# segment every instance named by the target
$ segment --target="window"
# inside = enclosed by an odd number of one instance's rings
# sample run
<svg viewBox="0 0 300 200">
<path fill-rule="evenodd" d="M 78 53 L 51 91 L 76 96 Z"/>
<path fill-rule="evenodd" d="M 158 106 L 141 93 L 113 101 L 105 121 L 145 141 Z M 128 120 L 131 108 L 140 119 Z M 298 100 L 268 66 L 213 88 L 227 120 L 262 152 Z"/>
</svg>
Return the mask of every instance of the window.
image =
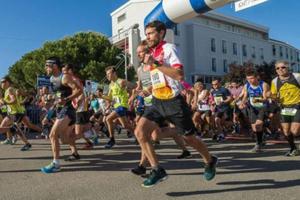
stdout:
<svg viewBox="0 0 300 200">
<path fill-rule="evenodd" d="M 227 52 L 227 48 L 226 41 L 224 40 L 222 40 L 222 51 L 225 55 Z"/>
<path fill-rule="evenodd" d="M 273 56 L 276 56 L 276 46 L 274 45 L 272 45 L 272 48 Z"/>
<path fill-rule="evenodd" d="M 223 61 L 223 70 L 226 74 L 228 71 L 228 64 L 226 59 L 224 60 Z"/>
<path fill-rule="evenodd" d="M 125 20 L 126 18 L 126 13 L 125 13 L 121 15 L 117 18 L 117 22 L 119 23 Z"/>
<path fill-rule="evenodd" d="M 211 50 L 212 52 L 216 52 L 216 43 L 214 38 L 212 38 L 211 41 Z"/>
<path fill-rule="evenodd" d="M 247 57 L 247 47 L 244 43 L 244 45 L 242 45 L 242 50 L 244 58 L 245 57 Z"/>
<path fill-rule="evenodd" d="M 296 57 L 297 55 L 297 61 L 300 62 L 299 52 L 298 51 Z"/>
<path fill-rule="evenodd" d="M 260 58 L 263 59 L 264 59 L 264 52 L 263 48 L 260 48 Z"/>
<path fill-rule="evenodd" d="M 253 45 L 252 50 L 252 58 L 256 58 L 255 47 Z"/>
<path fill-rule="evenodd" d="M 237 43 L 233 43 L 233 55 L 237 55 Z"/>
<path fill-rule="evenodd" d="M 211 67 L 213 68 L 211 68 L 213 72 L 214 72 L 218 71 L 216 69 L 216 58 L 212 58 L 212 66 Z"/>
<path fill-rule="evenodd" d="M 279 49 L 280 57 L 283 57 L 283 49 L 281 45 Z"/>
<path fill-rule="evenodd" d="M 290 58 L 289 57 L 289 52 L 287 46 L 286 48 L 286 59 Z"/>
<path fill-rule="evenodd" d="M 293 56 L 293 52 L 291 48 L 290 51 L 290 56 L 292 61 L 294 57 Z"/>
<path fill-rule="evenodd" d="M 125 29 L 122 28 L 118 29 L 118 34 L 121 34 L 124 30 Z"/>
</svg>

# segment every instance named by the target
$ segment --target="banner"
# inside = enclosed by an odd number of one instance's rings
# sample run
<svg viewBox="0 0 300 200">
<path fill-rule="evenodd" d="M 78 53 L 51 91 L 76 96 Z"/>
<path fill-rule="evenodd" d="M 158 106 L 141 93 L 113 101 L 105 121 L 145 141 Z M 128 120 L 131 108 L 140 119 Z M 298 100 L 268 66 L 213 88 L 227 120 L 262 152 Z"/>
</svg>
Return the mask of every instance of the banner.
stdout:
<svg viewBox="0 0 300 200">
<path fill-rule="evenodd" d="M 242 0 L 235 2 L 235 10 L 236 12 L 250 7 L 260 4 L 267 1 L 268 0 Z"/>
<path fill-rule="evenodd" d="M 44 87 L 42 86 L 51 87 L 50 77 L 48 76 L 43 75 L 39 75 L 37 78 L 37 88 Z"/>
</svg>

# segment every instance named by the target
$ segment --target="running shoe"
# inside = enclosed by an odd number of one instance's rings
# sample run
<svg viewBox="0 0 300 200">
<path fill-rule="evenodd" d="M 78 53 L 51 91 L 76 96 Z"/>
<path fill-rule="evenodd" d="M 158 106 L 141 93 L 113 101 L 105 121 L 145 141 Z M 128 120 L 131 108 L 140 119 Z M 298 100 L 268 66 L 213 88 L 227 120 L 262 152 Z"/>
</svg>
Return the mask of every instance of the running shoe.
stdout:
<svg viewBox="0 0 300 200">
<path fill-rule="evenodd" d="M 75 153 L 72 154 L 65 159 L 64 160 L 68 162 L 69 161 L 70 162 L 78 160 L 80 160 L 80 155 L 78 154 L 73 154 Z"/>
<path fill-rule="evenodd" d="M 148 188 L 152 187 L 157 184 L 167 179 L 168 177 L 167 173 L 166 172 L 163 168 L 159 168 L 156 170 L 151 170 L 150 175 L 143 183 L 142 186 Z"/>
<path fill-rule="evenodd" d="M 262 152 L 262 145 L 256 144 L 251 150 L 252 153 L 258 153 Z"/>
<path fill-rule="evenodd" d="M 144 166 L 140 165 L 139 165 L 137 167 L 130 170 L 133 174 L 140 176 L 145 176 L 146 174 L 146 168 Z"/>
<path fill-rule="evenodd" d="M 59 172 L 61 170 L 59 165 L 57 165 L 52 162 L 50 164 L 42 168 L 41 169 L 42 172 L 48 174 L 48 173 L 52 173 Z"/>
<path fill-rule="evenodd" d="M 110 139 L 106 145 L 104 147 L 107 149 L 111 149 L 115 144 L 115 140 L 114 139 Z"/>
<path fill-rule="evenodd" d="M 25 144 L 20 150 L 21 151 L 27 151 L 31 149 L 32 145 L 28 143 L 29 144 Z"/>
<path fill-rule="evenodd" d="M 17 140 L 18 140 L 17 135 L 13 136 L 12 137 L 12 142 L 11 140 L 12 144 L 16 144 Z"/>
<path fill-rule="evenodd" d="M 205 179 L 205 180 L 209 181 L 213 179 L 215 177 L 216 173 L 216 167 L 218 163 L 218 158 L 216 156 L 212 156 L 212 160 L 210 164 L 205 165 L 205 170 L 203 175 Z"/>
<path fill-rule="evenodd" d="M 12 145 L 13 144 L 12 141 L 13 140 L 7 139 L 3 141 L 2 140 L 1 144 L 8 145 Z"/>
<path fill-rule="evenodd" d="M 178 156 L 177 159 L 182 159 L 191 158 L 192 157 L 191 153 L 187 150 L 183 150 L 181 155 Z"/>
<path fill-rule="evenodd" d="M 294 149 L 289 151 L 285 154 L 285 156 L 290 157 L 292 157 L 300 155 L 300 150 L 298 149 Z"/>
</svg>

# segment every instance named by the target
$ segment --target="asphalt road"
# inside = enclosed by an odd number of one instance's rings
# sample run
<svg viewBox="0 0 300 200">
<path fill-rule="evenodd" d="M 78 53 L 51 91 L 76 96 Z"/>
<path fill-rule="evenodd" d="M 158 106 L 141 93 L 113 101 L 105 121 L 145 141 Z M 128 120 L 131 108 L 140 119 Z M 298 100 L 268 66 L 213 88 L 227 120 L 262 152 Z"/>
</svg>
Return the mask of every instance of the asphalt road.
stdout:
<svg viewBox="0 0 300 200">
<path fill-rule="evenodd" d="M 82 157 L 81 161 L 69 163 L 62 160 L 62 171 L 55 174 L 44 174 L 40 172 L 40 168 L 52 161 L 49 141 L 43 140 L 31 140 L 33 147 L 31 151 L 23 152 L 19 150 L 22 145 L 20 141 L 15 145 L 0 145 L 0 199 L 10 200 L 19 199 L 26 200 L 57 199 L 97 199 L 118 200 L 153 199 L 158 200 L 173 199 L 238 200 L 272 200 L 300 200 L 300 157 L 287 158 L 282 155 L 288 150 L 285 144 L 268 145 L 265 152 L 258 154 L 249 153 L 249 149 L 254 145 L 247 141 L 228 141 L 222 144 L 218 144 L 207 141 L 210 151 L 219 156 L 220 161 L 216 178 L 209 182 L 204 181 L 202 163 L 197 153 L 193 151 L 193 159 L 179 160 L 175 157 L 181 153 L 172 140 L 164 140 L 157 150 L 161 163 L 168 171 L 169 179 L 151 188 L 141 188 L 142 178 L 129 173 L 129 170 L 137 165 L 139 158 L 139 149 L 130 139 L 122 138 L 117 141 L 118 145 L 110 150 L 105 150 L 103 146 L 107 140 L 102 140 L 100 145 L 91 150 L 81 150 L 80 153 Z M 62 157 L 68 156 L 69 151 L 67 146 L 62 146 Z"/>
</svg>

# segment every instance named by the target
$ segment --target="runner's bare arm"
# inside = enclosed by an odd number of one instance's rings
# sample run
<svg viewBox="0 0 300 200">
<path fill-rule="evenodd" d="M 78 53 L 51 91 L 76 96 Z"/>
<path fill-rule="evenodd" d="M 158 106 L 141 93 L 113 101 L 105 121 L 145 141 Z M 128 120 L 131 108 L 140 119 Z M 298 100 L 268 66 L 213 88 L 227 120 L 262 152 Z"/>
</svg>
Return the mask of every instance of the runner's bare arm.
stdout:
<svg viewBox="0 0 300 200">
<path fill-rule="evenodd" d="M 67 101 L 72 100 L 76 98 L 82 94 L 83 93 L 83 89 L 78 82 L 73 79 L 70 75 L 65 74 L 63 77 L 62 82 L 62 84 L 71 88 L 72 90 L 72 94 L 64 99 Z"/>
<path fill-rule="evenodd" d="M 166 75 L 172 78 L 173 79 L 180 81 L 184 79 L 184 74 L 182 68 L 182 67 L 175 68 L 175 67 L 168 66 L 165 64 L 161 64 L 158 66 L 156 66 L 157 69 Z M 155 60 L 150 54 L 146 54 L 144 59 L 144 63 L 152 66 L 155 65 Z"/>
</svg>

